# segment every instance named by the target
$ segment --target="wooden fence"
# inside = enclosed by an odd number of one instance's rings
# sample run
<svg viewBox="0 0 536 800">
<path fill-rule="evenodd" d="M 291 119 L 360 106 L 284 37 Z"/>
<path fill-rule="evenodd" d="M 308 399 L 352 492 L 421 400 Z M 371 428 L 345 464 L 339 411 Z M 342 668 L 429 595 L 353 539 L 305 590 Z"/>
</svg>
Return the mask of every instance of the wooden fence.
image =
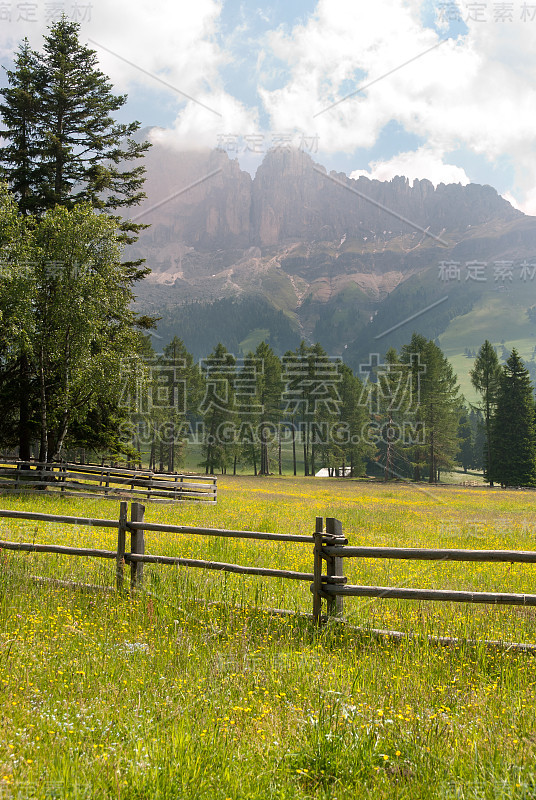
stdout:
<svg viewBox="0 0 536 800">
<path fill-rule="evenodd" d="M 120 506 L 118 519 L 95 519 L 8 510 L 0 510 L 0 518 L 50 522 L 113 528 L 117 529 L 117 545 L 114 551 L 43 544 L 0 541 L 0 550 L 38 552 L 109 559 L 115 561 L 115 581 L 117 590 L 124 588 L 124 566 L 130 565 L 130 589 L 140 588 L 143 580 L 143 565 L 147 563 L 191 567 L 243 574 L 303 581 L 309 583 L 313 598 L 313 618 L 318 625 L 329 617 L 342 615 L 344 597 L 369 597 L 512 605 L 536 606 L 536 594 L 524 594 L 421 589 L 376 586 L 348 585 L 343 566 L 345 558 L 370 558 L 438 561 L 536 563 L 536 551 L 469 550 L 374 547 L 349 547 L 340 522 L 333 518 L 324 519 L 316 517 L 315 532 L 311 535 L 283 534 L 249 531 L 217 529 L 144 522 L 144 505 L 133 502 L 129 521 L 127 503 L 123 501 Z M 145 550 L 145 534 L 152 531 L 193 535 L 269 541 L 304 543 L 313 545 L 313 573 L 186 558 L 147 554 Z M 322 602 L 326 600 L 326 615 L 322 615 Z M 130 551 L 127 551 L 127 533 L 130 533 Z"/>
<path fill-rule="evenodd" d="M 143 577 L 143 564 L 148 563 L 193 567 L 257 576 L 282 578 L 303 581 L 313 584 L 315 577 L 312 573 L 298 572 L 286 569 L 265 568 L 187 558 L 147 554 L 145 550 L 145 533 L 153 531 L 182 534 L 268 541 L 303 543 L 314 545 L 316 540 L 314 535 L 283 534 L 264 532 L 218 529 L 144 522 L 145 506 L 136 502 L 131 504 L 130 521 L 128 517 L 127 501 L 122 501 L 120 505 L 118 520 L 86 518 L 40 513 L 0 510 L 0 518 L 111 528 L 117 529 L 117 546 L 115 550 L 106 550 L 43 544 L 0 541 L 0 550 L 49 553 L 115 560 L 116 588 L 121 589 L 124 583 L 124 566 L 130 564 L 130 584 L 132 589 L 141 587 Z M 323 587 L 347 580 L 336 576 L 333 569 L 336 559 L 327 558 L 328 567 L 326 575 L 319 575 Z M 329 531 L 332 520 L 327 520 L 327 531 L 321 534 L 322 544 L 337 545 L 347 543 L 345 539 Z M 130 553 L 126 549 L 126 534 L 130 532 Z M 322 519 L 317 517 L 317 532 L 322 526 Z"/>
<path fill-rule="evenodd" d="M 149 500 L 172 501 L 193 500 L 217 502 L 217 478 L 213 476 L 187 475 L 174 473 L 156 473 L 146 470 L 131 470 L 107 466 L 60 463 L 23 462 L 18 460 L 2 459 L 0 463 L 0 491 L 17 492 L 39 491 L 56 492 L 67 495 L 100 496 L 128 495 Z"/>
<path fill-rule="evenodd" d="M 343 575 L 343 558 L 422 560 L 432 561 L 536 563 L 536 551 L 477 550 L 374 547 L 364 547 L 324 544 L 318 534 L 315 534 L 315 564 L 323 558 L 336 560 L 337 564 L 336 575 Z M 319 597 L 315 611 L 315 618 L 319 620 L 321 599 L 326 598 L 329 605 L 336 601 L 340 602 L 338 610 L 342 611 L 342 601 L 344 597 L 368 597 L 490 604 L 536 606 L 536 594 L 459 591 L 358 585 L 349 585 L 344 581 L 340 581 L 340 585 L 320 585 L 316 591 Z"/>
</svg>

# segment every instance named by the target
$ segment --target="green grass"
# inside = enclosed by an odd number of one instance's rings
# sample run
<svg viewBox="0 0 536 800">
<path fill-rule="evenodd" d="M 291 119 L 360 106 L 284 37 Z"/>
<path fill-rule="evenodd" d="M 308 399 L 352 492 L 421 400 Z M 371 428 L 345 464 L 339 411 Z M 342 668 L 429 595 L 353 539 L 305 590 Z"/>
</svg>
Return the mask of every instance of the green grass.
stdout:
<svg viewBox="0 0 536 800">
<path fill-rule="evenodd" d="M 111 562 L 2 551 L 0 555 L 0 798 L 233 798 L 332 798 L 531 798 L 536 795 L 535 744 L 536 660 L 532 655 L 459 643 L 448 648 L 431 645 L 425 634 L 455 635 L 464 639 L 501 639 L 536 643 L 536 616 L 533 609 L 355 599 L 346 600 L 346 616 L 360 631 L 334 622 L 318 632 L 304 616 L 270 617 L 263 607 L 311 611 L 311 595 L 307 583 L 242 577 L 184 568 L 146 567 L 145 590 L 135 596 L 84 592 L 35 583 L 34 575 L 111 584 L 114 568 Z M 486 488 L 428 487 L 332 480 L 226 477 L 219 480 L 219 504 L 147 505 L 146 520 L 181 524 L 311 533 L 316 515 L 339 517 L 351 544 L 534 549 L 533 492 L 494 491 Z M 351 583 L 535 592 L 536 568 L 531 565 L 362 561 L 344 564 Z M 170 535 L 147 534 L 147 552 L 182 555 L 311 571 L 311 546 Z M 0 538 L 19 541 L 76 543 L 114 549 L 114 530 L 1 520 Z M 26 496 L 1 498 L 0 507 L 117 518 L 118 501 Z M 371 635 L 372 626 L 415 633 L 417 638 L 399 643 Z"/>
<path fill-rule="evenodd" d="M 469 402 L 476 403 L 478 399 L 475 391 L 470 382 L 469 372 L 475 362 L 464 355 L 465 347 L 477 352 L 486 339 L 498 348 L 499 356 L 501 352 L 501 341 L 504 340 L 506 348 L 510 350 L 515 347 L 524 361 L 530 360 L 536 345 L 536 328 L 529 320 L 525 310 L 532 304 L 533 283 L 520 281 L 516 272 L 515 278 L 506 292 L 496 292 L 492 277 L 488 277 L 488 283 L 483 284 L 482 297 L 468 314 L 454 318 L 446 330 L 439 338 L 441 348 L 452 364 L 464 395 Z"/>
</svg>

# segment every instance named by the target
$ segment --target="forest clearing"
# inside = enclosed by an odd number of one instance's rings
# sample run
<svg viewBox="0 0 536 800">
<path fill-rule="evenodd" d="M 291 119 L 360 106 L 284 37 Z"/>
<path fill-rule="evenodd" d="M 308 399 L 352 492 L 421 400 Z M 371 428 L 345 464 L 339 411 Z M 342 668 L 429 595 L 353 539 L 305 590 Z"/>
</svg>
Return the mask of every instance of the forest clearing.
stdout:
<svg viewBox="0 0 536 800">
<path fill-rule="evenodd" d="M 345 623 L 332 621 L 318 630 L 305 615 L 270 616 L 269 607 L 311 613 L 310 586 L 297 582 L 145 564 L 144 588 L 137 593 L 87 592 L 35 581 L 35 576 L 114 586 L 114 563 L 55 555 L 2 552 L 0 674 L 3 702 L 0 760 L 1 797 L 49 798 L 355 798 L 357 792 L 380 798 L 518 798 L 534 796 L 536 654 L 485 645 L 483 639 L 536 644 L 535 610 L 530 608 L 356 598 L 345 599 Z M 145 521 L 211 527 L 312 534 L 317 515 L 339 518 L 350 545 L 532 550 L 534 538 L 533 492 L 478 488 L 369 483 L 365 481 L 221 477 L 218 504 L 146 504 Z M 344 564 L 349 580 L 365 584 L 534 593 L 536 572 L 532 564 L 472 564 L 354 559 Z M 145 552 L 311 571 L 312 547 L 303 544 L 180 536 L 148 531 Z M 113 548 L 115 531 L 0 519 L 1 540 Z M 103 518 L 116 516 L 118 501 L 34 496 L 1 497 L 1 508 Z M 378 627 L 412 634 L 402 642 L 372 633 Z M 459 643 L 440 647 L 429 636 L 457 636 Z"/>
</svg>

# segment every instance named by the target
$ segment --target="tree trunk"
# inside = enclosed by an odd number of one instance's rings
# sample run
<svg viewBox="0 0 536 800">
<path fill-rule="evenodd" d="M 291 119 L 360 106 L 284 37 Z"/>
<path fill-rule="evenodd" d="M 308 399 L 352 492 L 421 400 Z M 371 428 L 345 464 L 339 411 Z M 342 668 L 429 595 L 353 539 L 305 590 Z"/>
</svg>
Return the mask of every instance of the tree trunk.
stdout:
<svg viewBox="0 0 536 800">
<path fill-rule="evenodd" d="M 68 409 L 65 409 L 64 412 L 58 438 L 52 459 L 53 460 L 60 460 L 63 443 L 67 434 L 68 428 Z"/>
<path fill-rule="evenodd" d="M 41 419 L 40 440 L 40 446 L 39 461 L 45 464 L 48 460 L 48 437 L 47 414 L 46 387 L 45 382 L 44 361 L 43 352 L 41 348 L 40 357 L 40 394 L 41 402 L 40 415 Z"/>
<path fill-rule="evenodd" d="M 303 434 L 303 442 L 304 464 L 304 476 L 308 476 L 309 474 L 308 452 L 309 438 L 309 430 L 307 422 L 304 427 L 305 427 Z"/>
<path fill-rule="evenodd" d="M 20 381 L 19 388 L 19 459 L 25 461 L 29 461 L 31 457 L 30 409 L 29 402 L 30 391 L 29 386 L 29 365 L 26 353 L 21 354 L 19 370 Z"/>
<path fill-rule="evenodd" d="M 257 467 L 256 456 L 255 445 L 253 441 L 252 444 L 252 458 L 254 470 L 254 475 L 257 476 Z"/>
</svg>

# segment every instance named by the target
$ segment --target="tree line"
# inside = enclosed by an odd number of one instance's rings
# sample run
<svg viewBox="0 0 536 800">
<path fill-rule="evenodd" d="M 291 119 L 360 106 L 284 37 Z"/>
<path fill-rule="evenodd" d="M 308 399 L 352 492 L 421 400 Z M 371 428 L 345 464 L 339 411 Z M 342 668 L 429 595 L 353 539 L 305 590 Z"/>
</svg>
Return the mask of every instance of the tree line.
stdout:
<svg viewBox="0 0 536 800">
<path fill-rule="evenodd" d="M 482 468 L 483 417 L 479 410 L 466 407 L 450 364 L 436 343 L 415 333 L 399 352 L 391 348 L 383 359 L 374 355 L 357 375 L 339 358 L 330 358 L 319 342 L 311 346 L 304 342 L 279 358 L 266 341 L 245 356 L 237 358 L 220 343 L 208 356 L 197 363 L 177 337 L 157 355 L 147 337 L 145 357 L 146 371 L 134 381 L 132 374 L 125 377 L 125 386 L 138 386 L 136 396 L 129 395 L 127 401 L 134 410 L 127 431 L 134 449 L 147 451 L 151 468 L 170 469 L 183 460 L 189 444 L 200 444 L 205 472 L 236 472 L 238 466 L 250 468 L 256 474 L 282 473 L 282 450 L 291 458 L 293 474 L 313 475 L 322 467 L 333 475 L 357 476 L 371 471 L 387 480 L 399 478 L 438 482 L 441 473 L 461 464 L 466 468 Z"/>
</svg>

